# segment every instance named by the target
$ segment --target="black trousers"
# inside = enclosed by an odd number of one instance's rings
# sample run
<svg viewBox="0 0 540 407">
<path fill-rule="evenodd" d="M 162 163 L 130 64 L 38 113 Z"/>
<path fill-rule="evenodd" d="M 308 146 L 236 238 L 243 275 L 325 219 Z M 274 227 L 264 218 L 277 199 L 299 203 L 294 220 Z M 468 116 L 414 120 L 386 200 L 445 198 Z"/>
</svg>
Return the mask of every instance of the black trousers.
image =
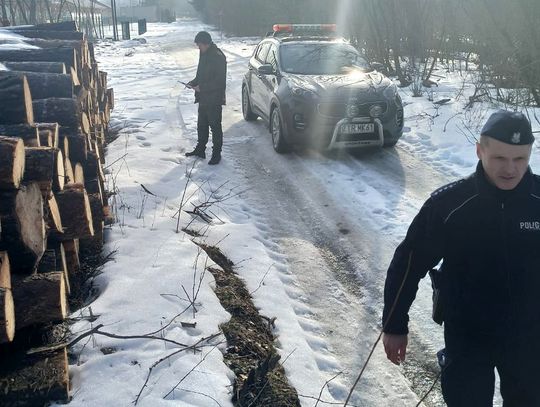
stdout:
<svg viewBox="0 0 540 407">
<path fill-rule="evenodd" d="M 198 139 L 197 148 L 204 151 L 209 138 L 209 131 L 211 128 L 212 135 L 213 153 L 221 153 L 223 141 L 222 122 L 222 105 L 203 105 L 199 104 L 198 111 L 198 124 L 197 122 Z"/>
<path fill-rule="evenodd" d="M 495 387 L 495 368 L 498 372 L 500 377 L 500 388 L 505 407 L 540 407 L 540 371 L 539 367 L 540 359 L 538 349 L 540 338 L 536 335 L 529 335 L 519 338 L 509 338 L 477 337 L 471 339 L 445 329 L 446 359 L 441 378 L 442 390 L 445 401 L 449 407 L 492 407 Z"/>
</svg>

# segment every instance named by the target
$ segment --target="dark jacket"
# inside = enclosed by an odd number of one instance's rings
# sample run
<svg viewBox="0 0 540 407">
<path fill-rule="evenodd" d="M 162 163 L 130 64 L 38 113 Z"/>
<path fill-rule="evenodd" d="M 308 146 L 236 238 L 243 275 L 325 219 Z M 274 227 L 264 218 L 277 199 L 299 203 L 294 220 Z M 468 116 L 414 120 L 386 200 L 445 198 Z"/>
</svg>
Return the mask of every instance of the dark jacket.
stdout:
<svg viewBox="0 0 540 407">
<path fill-rule="evenodd" d="M 467 336 L 474 335 L 502 336 L 523 333 L 540 333 L 540 177 L 528 170 L 519 185 L 512 192 L 498 189 L 487 181 L 480 162 L 475 173 L 467 178 L 442 187 L 431 195 L 413 221 L 404 240 L 397 249 L 389 268 L 385 285 L 383 323 L 387 322 L 390 310 L 405 274 L 410 256 L 410 270 L 395 309 L 385 329 L 386 333 L 403 334 L 408 332 L 408 311 L 415 297 L 420 279 L 443 259 L 441 296 L 444 310 L 444 325 Z"/>
<path fill-rule="evenodd" d="M 195 102 L 204 105 L 225 105 L 226 73 L 227 68 L 226 63 L 226 58 L 222 51 L 213 43 L 212 43 L 206 52 L 200 54 L 196 77 L 189 83 L 193 86 L 199 86 L 201 92 L 196 92 L 195 97 Z"/>
</svg>

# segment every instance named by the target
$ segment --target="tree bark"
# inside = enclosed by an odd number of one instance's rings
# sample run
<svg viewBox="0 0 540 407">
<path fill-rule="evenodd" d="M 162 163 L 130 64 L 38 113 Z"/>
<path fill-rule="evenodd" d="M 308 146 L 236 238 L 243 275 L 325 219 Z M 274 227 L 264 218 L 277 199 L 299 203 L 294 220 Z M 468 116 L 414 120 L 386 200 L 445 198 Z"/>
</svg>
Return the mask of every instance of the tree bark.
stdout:
<svg viewBox="0 0 540 407">
<path fill-rule="evenodd" d="M 0 79 L 12 77 L 17 78 L 21 78 L 25 76 L 28 82 L 29 87 L 32 100 L 51 98 L 73 98 L 73 83 L 71 75 L 64 74 L 37 72 L 2 71 L 0 71 Z"/>
<path fill-rule="evenodd" d="M 89 132 L 90 128 L 86 114 L 80 111 L 76 99 L 68 98 L 48 98 L 33 101 L 34 114 L 36 122 L 57 122 L 60 126 L 62 132 L 77 132 L 80 128 L 87 135 Z"/>
<path fill-rule="evenodd" d="M 6 61 L 1 61 L 0 63 L 10 70 L 13 71 L 40 72 L 48 73 L 65 74 L 67 73 L 66 67 L 63 62 L 53 62 L 39 61 L 35 62 L 29 61 L 18 62 Z"/>
<path fill-rule="evenodd" d="M 25 151 L 22 139 L 9 137 L 4 137 L 0 136 L 0 189 L 18 189 L 23 178 L 25 169 Z"/>
<path fill-rule="evenodd" d="M 61 240 L 73 239 L 93 236 L 94 232 L 92 222 L 92 216 L 88 196 L 83 186 L 79 184 L 67 185 L 64 190 L 57 193 L 56 197 L 60 211 L 64 233 L 58 238 Z"/>
<path fill-rule="evenodd" d="M 13 298 L 15 306 L 15 310 L 17 330 L 25 327 L 37 325 L 40 326 L 50 323 L 63 321 L 67 314 L 68 308 L 65 283 L 63 273 L 59 272 L 49 272 L 51 273 L 36 274 L 23 278 L 13 277 L 12 282 Z"/>
<path fill-rule="evenodd" d="M 18 34 L 28 38 L 37 38 L 53 40 L 81 40 L 85 38 L 84 32 L 70 31 L 63 31 L 41 30 L 33 30 L 24 28 L 16 29 L 11 30 Z"/>
<path fill-rule="evenodd" d="M 48 23 L 38 24 L 28 28 L 29 29 L 37 31 L 58 31 L 77 32 L 78 30 L 77 23 L 72 20 L 70 21 L 64 21 L 53 23 Z"/>
<path fill-rule="evenodd" d="M 40 140 L 38 136 L 38 131 L 36 125 L 22 124 L 17 124 L 13 125 L 0 125 L 0 136 L 17 137 L 22 139 L 25 146 L 30 147 L 37 147 L 41 145 Z"/>
<path fill-rule="evenodd" d="M 62 242 L 66 259 L 66 265 L 69 278 L 71 285 L 74 285 L 74 278 L 78 276 L 81 269 L 81 264 L 79 261 L 79 244 L 78 240 L 74 239 L 70 239 Z"/>
<path fill-rule="evenodd" d="M 37 273 L 44 274 L 42 273 L 47 273 L 59 271 L 57 268 L 56 257 L 56 253 L 54 249 L 46 249 L 38 265 L 37 269 Z"/>
<path fill-rule="evenodd" d="M 69 278 L 66 253 L 64 247 L 65 243 L 51 240 L 49 240 L 47 248 L 55 251 L 56 256 L 56 260 L 57 270 L 63 273 L 66 287 L 66 291 L 69 295 L 71 292 L 70 283 Z"/>
<path fill-rule="evenodd" d="M 10 50 L 4 49 L 0 50 L 0 60 L 16 62 L 35 61 L 58 62 L 63 62 L 68 70 L 71 67 L 78 69 L 77 57 L 78 58 L 76 50 L 70 47 L 64 47 L 62 48 L 41 49 L 23 50 Z"/>
<path fill-rule="evenodd" d="M 87 160 L 88 152 L 88 138 L 83 134 L 78 132 L 62 131 L 62 137 L 65 141 L 66 137 L 68 139 L 67 146 L 64 141 L 64 147 L 68 151 L 64 151 L 66 157 L 68 157 L 75 162 L 84 162 Z"/>
<path fill-rule="evenodd" d="M 22 75 L 15 76 L 6 73 L 7 71 L 0 71 L 0 99 L 2 102 L 0 105 L 0 124 L 33 124 L 34 120 L 32 105 L 32 99 L 29 86 L 26 77 Z M 0 50 L 0 54 L 4 51 Z"/>
<path fill-rule="evenodd" d="M 99 252 L 103 248 L 104 238 L 103 232 L 104 228 L 104 215 L 102 198 L 101 194 L 95 193 L 97 194 L 90 194 L 89 199 L 92 215 L 93 226 L 94 232 L 94 236 L 90 238 L 85 238 L 80 240 L 81 248 L 93 252 Z"/>
<path fill-rule="evenodd" d="M 44 353 L 32 355 L 27 355 L 22 352 L 15 355 L 11 355 L 8 361 L 0 366 L 0 405 L 7 407 L 38 406 L 45 406 L 53 400 L 64 402 L 69 400 L 69 382 L 67 352 L 65 348 L 53 353 Z"/>
<path fill-rule="evenodd" d="M 24 180 L 28 182 L 37 182 L 42 192 L 44 199 L 48 198 L 50 195 L 54 184 L 59 185 L 61 181 L 59 176 L 63 176 L 63 169 L 58 168 L 61 163 L 59 156 L 61 155 L 59 149 L 50 147 L 29 147 L 25 149 L 25 167 Z"/>
<path fill-rule="evenodd" d="M 32 273 L 44 252 L 46 239 L 42 197 L 40 189 L 36 183 L 32 183 L 26 186 L 21 186 L 19 190 L 13 191 L 0 191 L 0 216 L 2 223 L 0 250 L 8 250 L 13 273 Z"/>
</svg>

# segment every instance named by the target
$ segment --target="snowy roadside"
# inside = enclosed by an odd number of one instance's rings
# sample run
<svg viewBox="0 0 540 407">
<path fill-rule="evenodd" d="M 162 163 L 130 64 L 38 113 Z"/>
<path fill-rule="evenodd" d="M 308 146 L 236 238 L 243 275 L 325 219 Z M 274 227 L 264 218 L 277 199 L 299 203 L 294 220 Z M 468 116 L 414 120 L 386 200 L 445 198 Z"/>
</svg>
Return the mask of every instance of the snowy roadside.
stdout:
<svg viewBox="0 0 540 407">
<path fill-rule="evenodd" d="M 118 221 L 108 233 L 106 251 L 115 251 L 114 260 L 105 265 L 95 283 L 101 294 L 91 305 L 92 313 L 100 317 L 92 324 L 82 321 L 75 324 L 73 332 L 84 332 L 101 323 L 104 331 L 122 335 L 139 335 L 157 331 L 189 305 L 182 286 L 191 294 L 193 285 L 197 288 L 206 259 L 186 233 L 176 233 L 177 220 L 174 216 L 180 207 L 192 209 L 191 204 L 207 200 L 211 193 L 218 200 L 243 190 L 243 180 L 236 177 L 235 163 L 226 153 L 220 166 L 210 167 L 202 160 L 196 161 L 188 183 L 187 175 L 194 161 L 183 156 L 196 142 L 196 105 L 192 104 L 193 96 L 176 81 L 194 77 L 198 54 L 191 39 L 203 26 L 195 21 L 181 21 L 171 24 L 151 24 L 143 39 L 117 43 L 103 42 L 96 47 L 97 58 L 115 92 L 116 101 L 112 121 L 120 136 L 107 148 L 109 190 L 117 190 L 114 200 Z M 211 245 L 218 245 L 236 265 L 262 315 L 276 319 L 277 344 L 290 381 L 298 390 L 305 405 L 313 405 L 325 383 L 341 370 L 317 324 L 310 316 L 311 310 L 303 304 L 303 292 L 288 269 L 287 260 L 264 231 L 270 227 L 260 219 L 259 212 L 245 203 L 240 195 L 212 207 L 213 223 L 209 226 L 185 213 L 181 214 L 180 225 L 205 234 L 200 239 Z M 191 406 L 230 405 L 233 375 L 223 362 L 223 335 L 214 339 L 198 353 L 184 352 L 155 367 L 144 390 L 143 386 L 151 365 L 177 349 L 173 344 L 148 339 L 116 340 L 102 336 L 95 336 L 73 348 L 76 359 L 70 369 L 73 376 L 73 405 L 130 405 L 142 388 L 139 405 L 157 406 L 170 404 Z M 464 98 L 456 100 L 461 78 L 447 74 L 435 90 L 434 101 L 449 97 L 451 103 L 438 107 L 424 98 L 413 98 L 404 91 L 407 130 L 398 147 L 421 158 L 435 169 L 454 177 L 469 174 L 476 164 L 474 149 L 466 135 L 490 113 L 484 105 L 469 117 L 461 113 Z M 210 273 L 205 273 L 197 295 L 195 317 L 190 309 L 162 332 L 166 338 L 189 345 L 219 332 L 219 325 L 230 317 L 221 307 L 213 291 L 215 284 Z M 239 111 L 240 76 L 257 39 L 227 39 L 217 44 L 227 52 L 229 66 L 227 107 L 224 116 Z M 403 381 L 397 380 L 391 366 L 380 364 L 378 371 L 389 371 L 385 378 L 395 406 L 415 405 L 416 395 L 404 390 Z M 396 242 L 404 235 L 409 218 L 422 202 L 409 200 L 402 202 L 408 215 L 394 221 L 393 232 Z M 349 389 L 337 378 L 322 392 L 322 399 L 331 402 L 343 401 Z M 392 220 L 374 217 L 380 231 L 385 232 Z M 365 406 L 386 405 L 385 401 L 364 397 Z M 540 163 L 537 144 L 530 164 L 538 170 Z M 352 194 L 340 190 L 344 185 L 337 184 L 332 191 L 347 198 Z M 366 205 L 385 207 L 388 203 L 382 198 Z M 238 135 L 233 143 L 247 142 L 247 137 Z M 181 326 L 180 322 L 197 323 L 195 328 Z M 163 398 L 181 380 L 178 390 Z M 330 169 L 341 170 L 339 162 Z M 418 312 L 425 304 L 415 305 Z M 366 197 L 358 194 L 358 203 Z M 89 315 L 88 307 L 80 314 Z"/>
<path fill-rule="evenodd" d="M 198 55 L 191 39 L 202 26 L 183 22 L 169 25 L 149 25 L 150 30 L 143 40 L 118 43 L 104 42 L 96 47 L 97 58 L 115 92 L 115 109 L 112 116 L 112 127 L 120 132 L 118 138 L 109 145 L 107 154 L 109 189 L 117 192 L 113 199 L 118 222 L 108 233 L 106 251 L 115 251 L 114 260 L 105 265 L 95 284 L 101 294 L 90 306 L 92 313 L 99 316 L 93 324 L 83 321 L 74 324 L 74 334 L 85 332 L 98 324 L 103 324 L 102 330 L 119 335 L 140 335 L 158 331 L 189 304 L 182 287 L 191 295 L 194 284 L 197 290 L 206 259 L 186 233 L 176 233 L 177 223 L 175 216 L 182 201 L 184 209 L 192 209 L 190 202 L 203 202 L 213 193 L 218 200 L 225 194 L 241 192 L 241 180 L 233 179 L 232 164 L 226 159 L 214 169 L 203 162 L 185 158 L 183 153 L 192 147 L 196 139 L 196 109 L 191 92 L 184 91 L 176 81 L 194 76 Z M 278 253 L 268 253 L 257 220 L 257 213 L 242 203 L 241 196 L 211 207 L 213 219 L 211 227 L 183 212 L 180 219 L 180 228 L 187 226 L 205 235 L 197 239 L 211 245 L 219 245 L 236 264 L 263 315 L 276 318 L 278 342 L 286 371 L 291 366 L 293 383 L 302 394 L 317 398 L 325 382 L 337 373 L 339 367 L 316 337 L 308 338 L 300 327 L 285 290 L 295 290 L 282 280 L 286 268 Z M 77 359 L 71 367 L 73 378 L 73 405 L 130 405 L 142 388 L 151 365 L 177 349 L 174 344 L 144 339 L 120 340 L 97 335 L 76 345 L 73 351 Z M 200 353 L 184 352 L 155 367 L 139 400 L 139 405 L 184 405 L 189 406 L 230 405 L 233 375 L 223 362 L 224 339 L 222 335 L 206 345 Z M 210 273 L 205 273 L 196 298 L 197 314 L 190 309 L 158 335 L 188 345 L 219 332 L 219 325 L 229 319 L 213 292 L 215 283 Z M 240 65 L 251 52 L 251 44 L 229 42 L 226 47 L 237 53 Z M 332 391 L 342 397 L 346 390 L 337 380 Z M 183 328 L 180 322 L 197 323 L 195 328 Z M 335 401 L 327 390 L 321 398 L 328 401 Z M 73 316 L 89 315 L 90 309 L 85 308 Z M 177 390 L 164 397 L 185 376 Z M 170 46 L 174 51 L 164 53 Z"/>
</svg>

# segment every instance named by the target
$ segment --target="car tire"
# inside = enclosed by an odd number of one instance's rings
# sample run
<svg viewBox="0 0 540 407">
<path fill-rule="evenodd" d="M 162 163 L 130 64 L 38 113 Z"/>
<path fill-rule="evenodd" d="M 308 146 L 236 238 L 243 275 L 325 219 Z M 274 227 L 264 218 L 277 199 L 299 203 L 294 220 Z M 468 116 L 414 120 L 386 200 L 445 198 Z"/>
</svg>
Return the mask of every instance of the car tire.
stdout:
<svg viewBox="0 0 540 407">
<path fill-rule="evenodd" d="M 387 140 L 389 141 L 384 141 L 383 147 L 387 147 L 390 148 L 395 146 L 398 140 Z"/>
<path fill-rule="evenodd" d="M 257 119 L 258 117 L 252 110 L 247 86 L 243 86 L 242 91 L 242 110 L 243 116 L 246 121 L 253 121 Z"/>
<path fill-rule="evenodd" d="M 272 137 L 273 147 L 276 152 L 282 154 L 288 152 L 290 149 L 284 138 L 284 134 L 279 107 L 275 107 L 271 113 L 270 126 L 270 130 Z"/>
</svg>

